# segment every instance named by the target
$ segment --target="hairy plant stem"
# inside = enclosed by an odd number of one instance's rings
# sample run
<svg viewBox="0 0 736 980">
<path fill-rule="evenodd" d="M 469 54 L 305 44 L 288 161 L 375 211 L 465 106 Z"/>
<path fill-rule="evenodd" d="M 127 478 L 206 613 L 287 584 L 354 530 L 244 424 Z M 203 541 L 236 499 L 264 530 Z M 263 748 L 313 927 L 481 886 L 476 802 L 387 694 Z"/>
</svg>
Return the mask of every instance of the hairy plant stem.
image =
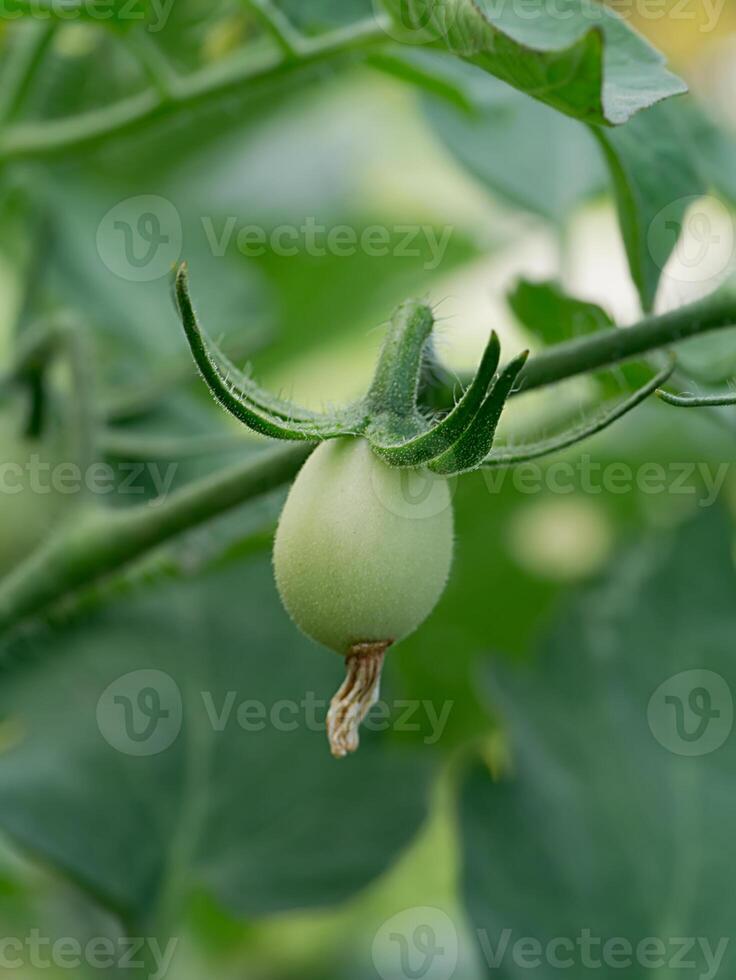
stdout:
<svg viewBox="0 0 736 980">
<path fill-rule="evenodd" d="M 29 558 L 0 583 L 0 632 L 50 606 L 55 602 L 142 557 L 150 549 L 246 501 L 292 480 L 314 444 L 295 443 L 271 448 L 260 455 L 191 485 L 159 504 L 112 513 L 101 510 L 63 529 L 44 547 Z M 601 332 L 551 348 L 529 361 L 522 373 L 519 391 L 526 391 L 590 371 L 595 371 L 665 347 L 699 334 L 736 325 L 736 288 L 733 284 L 698 302 L 659 317 L 649 317 L 633 327 Z"/>
<path fill-rule="evenodd" d="M 603 330 L 588 336 L 551 347 L 530 359 L 520 374 L 515 394 L 521 393 L 635 358 L 709 331 L 736 326 L 736 282 L 730 282 L 701 300 L 659 316 L 649 316 L 629 328 Z"/>
<path fill-rule="evenodd" d="M 0 382 L 26 384 L 31 392 L 31 412 L 26 434 L 32 437 L 39 437 L 45 421 L 45 407 L 47 396 L 47 371 L 54 359 L 64 362 L 68 371 L 67 387 L 69 394 L 66 403 L 66 430 L 69 435 L 66 449 L 82 471 L 93 461 L 95 421 L 92 400 L 93 379 L 90 374 L 89 358 L 81 331 L 63 313 L 56 316 L 38 320 L 22 333 L 19 339 L 14 361 L 7 375 L 0 378 Z"/>
<path fill-rule="evenodd" d="M 257 456 L 182 489 L 160 504 L 143 506 L 121 511 L 97 509 L 88 511 L 66 526 L 0 583 L 0 632 L 110 573 L 114 572 L 185 530 L 197 526 L 251 498 L 267 493 L 292 479 L 312 449 L 311 445 L 291 444 L 268 449 Z"/>
<path fill-rule="evenodd" d="M 6 127 L 0 135 L 0 162 L 12 159 L 39 159 L 72 151 L 87 150 L 113 136 L 128 134 L 149 123 L 173 116 L 181 112 L 210 107 L 217 101 L 244 95 L 259 83 L 277 82 L 281 77 L 356 51 L 369 50 L 390 40 L 379 18 L 372 19 L 313 38 L 300 38 L 297 48 L 286 57 L 281 50 L 260 56 L 249 51 L 181 78 L 167 77 L 165 91 L 155 87 L 102 108 L 88 111 L 75 117 L 14 124 Z"/>
</svg>

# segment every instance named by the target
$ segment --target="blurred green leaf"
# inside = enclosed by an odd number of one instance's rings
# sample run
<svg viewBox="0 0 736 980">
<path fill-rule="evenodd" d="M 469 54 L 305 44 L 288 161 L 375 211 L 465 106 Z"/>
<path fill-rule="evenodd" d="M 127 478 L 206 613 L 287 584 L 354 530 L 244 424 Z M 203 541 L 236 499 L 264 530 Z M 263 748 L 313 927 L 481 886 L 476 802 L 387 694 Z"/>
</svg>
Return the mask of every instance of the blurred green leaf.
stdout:
<svg viewBox="0 0 736 980">
<path fill-rule="evenodd" d="M 614 188 L 620 224 L 631 274 L 645 311 L 652 308 L 663 269 L 679 238 L 684 213 L 693 200 L 708 190 L 689 140 L 685 103 L 665 103 L 635 117 L 624 126 L 616 129 L 594 128 L 609 168 Z"/>
<path fill-rule="evenodd" d="M 540 340 L 546 346 L 566 341 L 603 329 L 618 329 L 610 315 L 601 306 L 569 296 L 557 282 L 532 282 L 521 279 L 507 297 L 510 308 L 521 325 Z M 617 398 L 624 391 L 636 391 L 648 383 L 656 372 L 649 364 L 641 362 L 629 362 L 615 366 L 612 370 L 595 373 L 602 397 Z M 576 409 L 568 425 L 579 424 L 579 409 Z"/>
<path fill-rule="evenodd" d="M 688 129 L 687 137 L 692 152 L 696 155 L 703 179 L 710 188 L 732 205 L 736 205 L 736 137 L 731 129 L 726 128 L 709 115 L 706 107 L 688 99 L 683 115 Z"/>
<path fill-rule="evenodd" d="M 359 246 L 342 255 L 306 250 L 298 255 L 288 257 L 269 248 L 264 255 L 247 261 L 248 268 L 262 271 L 278 296 L 280 329 L 276 342 L 253 359 L 258 370 L 269 370 L 291 356 L 316 348 L 326 349 L 330 342 L 352 335 L 357 336 L 385 322 L 395 307 L 409 296 L 421 296 L 442 275 L 446 275 L 478 255 L 478 247 L 462 227 L 413 222 L 409 214 L 406 221 L 347 213 L 343 224 L 359 240 L 373 228 L 385 236 L 385 255 L 373 255 Z"/>
<path fill-rule="evenodd" d="M 297 27 L 306 33 L 311 33 L 346 25 L 368 18 L 376 12 L 375 0 L 313 0 L 306 4 L 301 0 L 277 0 L 277 6 L 285 12 Z"/>
<path fill-rule="evenodd" d="M 538 0 L 530 5 L 495 4 L 488 0 L 453 0 L 439 5 L 432 0 L 384 0 L 400 29 L 409 31 L 412 41 L 434 42 L 524 92 L 569 115 L 592 123 L 617 125 L 627 121 L 635 113 L 673 95 L 686 91 L 686 85 L 664 67 L 664 58 L 612 11 L 590 0 Z"/>
<path fill-rule="evenodd" d="M 494 80 L 484 78 L 477 69 L 433 50 L 394 50 L 371 58 L 374 65 L 426 90 L 425 107 L 429 119 L 439 136 L 461 163 L 497 195 L 562 227 L 575 209 L 606 189 L 606 168 L 614 192 L 630 270 L 645 309 L 652 306 L 663 268 L 682 232 L 682 219 L 687 207 L 713 183 L 728 187 L 730 157 L 726 135 L 706 123 L 691 102 L 667 102 L 641 113 L 619 127 L 582 126 Z M 697 132 L 703 130 L 714 149 L 712 156 L 701 150 Z M 603 155 L 595 151 L 596 139 Z"/>
<path fill-rule="evenodd" d="M 418 49 L 398 52 L 392 58 L 372 59 L 383 67 L 439 94 L 425 98 L 425 110 L 432 125 L 447 147 L 466 168 L 494 192 L 511 202 L 558 224 L 564 224 L 574 209 L 606 188 L 606 175 L 594 142 L 585 127 L 501 82 L 484 75 L 479 68 L 434 51 Z"/>
<path fill-rule="evenodd" d="M 4 647 L 3 654 L 26 664 L 5 671 L 1 712 L 19 735 L 0 757 L 1 828 L 25 849 L 59 869 L 135 923 L 170 922 L 189 895 L 206 890 L 235 911 L 252 915 L 341 902 L 384 870 L 412 838 L 425 815 L 431 757 L 396 748 L 388 752 L 385 737 L 365 732 L 359 754 L 342 765 L 330 757 L 323 726 L 324 706 L 341 682 L 341 659 L 308 643 L 288 620 L 278 601 L 267 557 L 226 566 L 199 580 L 174 583 L 93 611 L 52 631 L 46 629 Z"/>
<path fill-rule="evenodd" d="M 507 297 L 510 308 L 522 326 L 543 342 L 545 346 L 565 341 L 600 330 L 613 327 L 614 323 L 609 314 L 598 305 L 577 299 L 566 294 L 557 282 L 532 282 L 521 279 Z"/>
<path fill-rule="evenodd" d="M 440 744 L 448 749 L 488 730 L 488 718 L 478 698 L 473 679 L 477 660 L 490 647 L 518 656 L 525 654 L 558 591 L 559 584 L 531 577 L 510 555 L 506 539 L 509 524 L 521 498 L 511 480 L 488 473 L 475 473 L 457 479 L 454 501 L 457 544 L 451 577 L 445 593 L 426 625 L 399 645 L 396 650 L 405 696 L 428 700 L 434 705 L 451 705 Z M 421 737 L 433 736 L 427 725 L 422 725 Z"/>
<path fill-rule="evenodd" d="M 717 949 L 720 938 L 731 936 L 730 872 L 736 853 L 730 828 L 736 811 L 732 777 L 736 742 L 731 731 L 736 671 L 732 648 L 736 618 L 733 562 L 729 545 L 731 529 L 722 516 L 709 512 L 673 536 L 647 540 L 613 565 L 604 583 L 579 599 L 549 637 L 536 661 L 523 667 L 497 664 L 492 671 L 492 701 L 509 726 L 512 770 L 496 784 L 479 763 L 467 777 L 462 792 L 465 903 L 487 951 L 498 951 L 505 929 L 509 948 L 494 975 L 510 979 L 523 973 L 511 954 L 515 941 L 531 936 L 543 947 L 557 936 L 572 941 L 577 972 L 583 968 L 576 940 L 586 931 L 605 942 L 621 936 L 634 945 L 648 937 L 657 937 L 674 956 L 678 937 L 701 937 Z M 625 966 L 620 956 L 615 964 L 621 976 L 641 977 L 642 961 Z M 706 976 L 701 951 L 693 939 L 693 959 L 699 953 L 698 968 L 684 968 L 683 977 Z M 721 969 L 733 971 L 734 950 L 729 950 Z M 692 898 L 696 880 L 699 900 Z"/>
</svg>

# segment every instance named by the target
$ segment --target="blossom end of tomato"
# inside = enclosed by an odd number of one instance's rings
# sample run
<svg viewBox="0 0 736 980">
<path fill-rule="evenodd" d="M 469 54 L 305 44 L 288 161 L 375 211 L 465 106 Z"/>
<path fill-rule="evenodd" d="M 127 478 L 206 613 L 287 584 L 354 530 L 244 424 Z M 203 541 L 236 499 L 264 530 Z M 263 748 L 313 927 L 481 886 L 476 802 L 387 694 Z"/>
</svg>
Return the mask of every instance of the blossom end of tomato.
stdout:
<svg viewBox="0 0 736 980">
<path fill-rule="evenodd" d="M 368 642 L 353 644 L 346 658 L 346 679 L 331 701 L 327 717 L 327 733 L 331 752 L 334 758 L 342 758 L 358 750 L 360 725 L 379 697 L 382 668 L 386 653 L 393 640 L 378 642 Z"/>
</svg>

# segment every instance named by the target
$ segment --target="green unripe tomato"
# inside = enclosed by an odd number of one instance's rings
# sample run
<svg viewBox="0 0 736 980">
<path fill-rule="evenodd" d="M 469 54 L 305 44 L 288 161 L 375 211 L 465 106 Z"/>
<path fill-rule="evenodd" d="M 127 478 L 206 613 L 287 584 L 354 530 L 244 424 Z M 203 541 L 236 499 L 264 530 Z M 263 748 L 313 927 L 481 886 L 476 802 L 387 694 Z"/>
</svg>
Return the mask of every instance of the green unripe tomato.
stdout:
<svg viewBox="0 0 736 980">
<path fill-rule="evenodd" d="M 453 518 L 450 489 L 446 480 L 423 470 L 396 469 L 381 461 L 362 438 L 342 438 L 323 442 L 308 459 L 293 484 L 281 516 L 275 539 L 274 564 L 277 586 L 286 609 L 302 631 L 320 643 L 347 657 L 358 644 L 395 643 L 414 631 L 431 612 L 445 588 L 451 564 L 453 548 Z"/>
</svg>

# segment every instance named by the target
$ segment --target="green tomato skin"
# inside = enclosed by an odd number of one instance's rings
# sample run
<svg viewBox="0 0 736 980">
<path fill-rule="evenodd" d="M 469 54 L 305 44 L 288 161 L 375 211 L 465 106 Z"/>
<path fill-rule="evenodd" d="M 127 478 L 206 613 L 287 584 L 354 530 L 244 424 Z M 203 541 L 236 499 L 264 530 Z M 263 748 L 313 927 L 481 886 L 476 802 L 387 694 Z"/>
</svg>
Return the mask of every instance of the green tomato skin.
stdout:
<svg viewBox="0 0 736 980">
<path fill-rule="evenodd" d="M 354 644 L 368 642 L 397 642 L 412 632 L 428 617 L 444 590 L 452 563 L 453 541 L 453 513 L 448 481 L 424 471 L 392 468 L 375 456 L 364 438 L 343 438 L 324 442 L 311 454 L 294 482 L 281 515 L 274 546 L 275 579 L 285 608 L 302 631 L 323 645 L 345 656 Z"/>
</svg>

